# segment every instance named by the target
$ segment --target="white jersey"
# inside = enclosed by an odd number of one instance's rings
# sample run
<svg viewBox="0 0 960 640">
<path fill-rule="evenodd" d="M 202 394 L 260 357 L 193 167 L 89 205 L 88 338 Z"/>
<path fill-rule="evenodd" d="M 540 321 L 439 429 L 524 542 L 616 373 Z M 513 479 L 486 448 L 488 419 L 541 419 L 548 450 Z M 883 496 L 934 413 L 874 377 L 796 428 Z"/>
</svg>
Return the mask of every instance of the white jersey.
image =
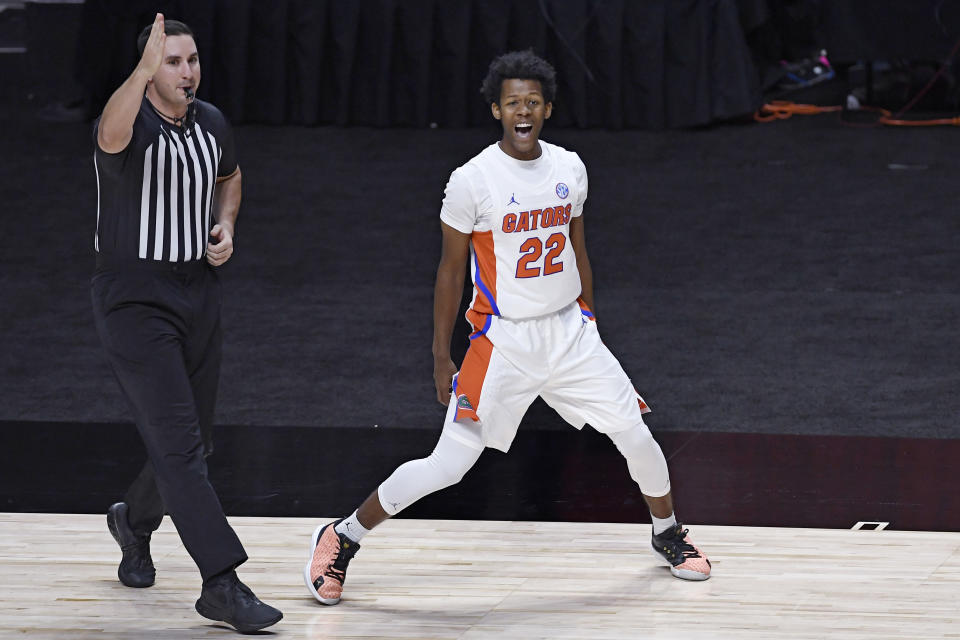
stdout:
<svg viewBox="0 0 960 640">
<path fill-rule="evenodd" d="M 587 194 L 587 178 L 585 166 L 577 154 L 540 140 L 541 154 L 536 160 L 522 161 L 506 155 L 496 142 L 453 172 L 447 185 L 440 215 L 442 221 L 460 232 L 471 235 L 471 274 L 474 285 L 473 299 L 467 317 L 477 330 L 483 328 L 489 315 L 513 319 L 538 317 L 560 310 L 578 298 L 582 290 L 573 248 L 569 240 L 569 223 L 572 218 L 581 215 Z"/>
</svg>

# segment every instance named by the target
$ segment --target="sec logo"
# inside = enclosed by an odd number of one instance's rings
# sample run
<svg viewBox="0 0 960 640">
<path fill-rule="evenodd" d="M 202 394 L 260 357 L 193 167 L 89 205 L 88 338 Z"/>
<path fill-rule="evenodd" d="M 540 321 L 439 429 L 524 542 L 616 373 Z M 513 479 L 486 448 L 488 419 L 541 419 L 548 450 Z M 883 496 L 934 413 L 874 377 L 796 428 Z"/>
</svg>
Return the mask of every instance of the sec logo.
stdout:
<svg viewBox="0 0 960 640">
<path fill-rule="evenodd" d="M 560 198 L 564 199 L 568 197 L 569 193 L 569 189 L 565 183 L 560 182 L 556 186 L 556 193 Z"/>
</svg>

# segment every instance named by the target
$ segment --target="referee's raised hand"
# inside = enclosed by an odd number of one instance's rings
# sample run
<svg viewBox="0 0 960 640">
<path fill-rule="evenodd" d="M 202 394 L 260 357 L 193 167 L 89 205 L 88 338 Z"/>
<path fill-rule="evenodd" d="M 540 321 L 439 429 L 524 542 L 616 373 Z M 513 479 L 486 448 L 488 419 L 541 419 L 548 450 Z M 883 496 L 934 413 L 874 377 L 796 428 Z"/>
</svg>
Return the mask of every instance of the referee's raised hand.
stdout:
<svg viewBox="0 0 960 640">
<path fill-rule="evenodd" d="M 143 72 L 149 77 L 152 77 L 159 69 L 163 59 L 166 36 L 164 28 L 164 17 L 162 13 L 157 13 L 153 24 L 140 61 L 138 65 Z"/>
<path fill-rule="evenodd" d="M 117 153 L 125 149 L 131 139 L 133 125 L 141 106 L 145 91 L 150 81 L 160 68 L 164 55 L 166 37 L 163 14 L 157 13 L 140 60 L 130 76 L 112 95 L 105 106 L 97 130 L 97 138 L 100 148 L 107 153 Z"/>
</svg>

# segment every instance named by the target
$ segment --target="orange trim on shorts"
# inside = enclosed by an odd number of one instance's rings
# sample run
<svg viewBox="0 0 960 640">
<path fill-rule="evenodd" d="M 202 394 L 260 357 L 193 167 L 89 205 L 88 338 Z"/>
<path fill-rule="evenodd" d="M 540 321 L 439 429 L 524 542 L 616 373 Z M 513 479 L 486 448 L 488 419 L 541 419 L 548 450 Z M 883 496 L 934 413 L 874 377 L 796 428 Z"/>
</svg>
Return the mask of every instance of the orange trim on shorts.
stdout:
<svg viewBox="0 0 960 640">
<path fill-rule="evenodd" d="M 464 359 L 456 380 L 455 397 L 457 408 L 454 420 L 458 420 L 464 417 L 468 417 L 474 421 L 479 421 L 476 411 L 479 401 L 485 376 L 489 366 L 493 348 L 493 344 L 486 335 L 481 335 L 472 341 Z"/>
</svg>

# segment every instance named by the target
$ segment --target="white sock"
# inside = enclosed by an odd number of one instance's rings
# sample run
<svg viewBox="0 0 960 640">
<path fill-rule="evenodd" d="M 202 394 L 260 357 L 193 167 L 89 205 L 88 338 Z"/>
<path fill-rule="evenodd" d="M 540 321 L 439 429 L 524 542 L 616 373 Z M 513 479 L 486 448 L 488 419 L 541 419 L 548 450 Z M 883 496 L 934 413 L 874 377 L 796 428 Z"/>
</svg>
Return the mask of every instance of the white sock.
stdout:
<svg viewBox="0 0 960 640">
<path fill-rule="evenodd" d="M 364 536 L 369 533 L 369 530 L 363 527 L 360 523 L 357 517 L 357 511 L 354 511 L 351 515 L 343 520 L 335 526 L 335 532 L 345 535 L 353 541 L 359 543 Z"/>
<path fill-rule="evenodd" d="M 654 535 L 659 535 L 676 526 L 677 521 L 673 513 L 666 518 L 662 519 L 656 517 L 651 513 L 652 526 Z"/>
</svg>

